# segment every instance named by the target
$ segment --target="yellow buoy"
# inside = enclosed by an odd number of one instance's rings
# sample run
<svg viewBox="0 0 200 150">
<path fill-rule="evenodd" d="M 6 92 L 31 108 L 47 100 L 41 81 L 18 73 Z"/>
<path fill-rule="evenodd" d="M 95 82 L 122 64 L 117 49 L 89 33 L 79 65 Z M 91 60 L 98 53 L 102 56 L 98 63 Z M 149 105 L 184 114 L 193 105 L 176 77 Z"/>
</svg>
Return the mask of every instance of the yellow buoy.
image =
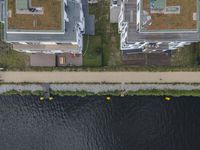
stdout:
<svg viewBox="0 0 200 150">
<path fill-rule="evenodd" d="M 110 96 L 108 96 L 107 95 L 106 100 L 111 100 Z"/>
<path fill-rule="evenodd" d="M 44 97 L 40 97 L 40 100 L 43 101 L 44 99 Z"/>
<path fill-rule="evenodd" d="M 167 101 L 170 101 L 172 99 L 169 97 L 165 97 L 166 102 Z"/>
<path fill-rule="evenodd" d="M 49 101 L 52 101 L 53 99 L 53 97 L 49 97 Z"/>
</svg>

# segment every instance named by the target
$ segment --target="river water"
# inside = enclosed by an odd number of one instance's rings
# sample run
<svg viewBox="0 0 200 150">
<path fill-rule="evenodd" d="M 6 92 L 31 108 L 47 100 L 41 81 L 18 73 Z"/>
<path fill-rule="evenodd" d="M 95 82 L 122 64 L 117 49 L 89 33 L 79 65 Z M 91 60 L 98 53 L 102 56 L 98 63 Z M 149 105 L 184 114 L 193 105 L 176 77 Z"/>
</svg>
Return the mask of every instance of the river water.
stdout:
<svg viewBox="0 0 200 150">
<path fill-rule="evenodd" d="M 105 101 L 105 97 L 99 97 L 95 96 L 82 98 L 78 97 L 55 97 L 53 102 L 46 101 L 44 102 L 40 102 L 38 97 L 32 96 L 0 96 L 0 150 L 200 150 L 200 98 L 190 97 L 186 97 L 174 98 L 170 101 L 165 101 L 163 97 L 112 97 L 111 101 Z"/>
</svg>

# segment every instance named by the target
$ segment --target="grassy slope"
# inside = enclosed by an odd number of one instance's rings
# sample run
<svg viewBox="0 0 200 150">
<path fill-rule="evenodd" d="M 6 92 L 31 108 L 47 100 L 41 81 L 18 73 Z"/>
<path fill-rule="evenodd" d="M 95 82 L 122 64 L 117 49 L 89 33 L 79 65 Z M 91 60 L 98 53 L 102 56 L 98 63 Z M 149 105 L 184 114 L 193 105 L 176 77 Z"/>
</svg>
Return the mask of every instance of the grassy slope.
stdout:
<svg viewBox="0 0 200 150">
<path fill-rule="evenodd" d="M 29 60 L 29 56 L 28 55 L 24 53 L 20 53 L 16 51 L 12 50 L 12 46 L 10 44 L 3 42 L 3 32 L 4 32 L 3 28 L 3 24 L 1 22 L 0 25 L 0 36 L 1 34 L 0 39 L 0 68 L 4 68 L 6 70 L 25 70 L 25 68 L 26 68 L 29 61 L 27 60 Z"/>
<path fill-rule="evenodd" d="M 199 98 L 200 94 L 200 90 L 156 90 L 152 89 L 154 90 L 145 90 L 131 91 L 127 92 L 127 95 L 134 96 L 144 96 L 142 95 L 147 96 L 198 96 Z"/>
<path fill-rule="evenodd" d="M 23 53 L 20 53 L 16 51 L 12 50 L 11 46 L 8 44 L 3 43 L 5 42 L 0 42 L 0 67 L 5 69 L 12 70 L 25 70 L 26 66 L 27 68 L 28 60 L 29 58 L 27 54 Z"/>
<path fill-rule="evenodd" d="M 184 96 L 193 96 L 200 97 L 200 90 L 163 90 L 157 90 L 151 89 L 153 90 L 146 90 L 130 91 L 126 92 L 128 93 L 123 93 L 123 95 L 120 94 L 122 94 L 121 91 L 112 91 L 102 92 L 96 93 L 96 94 L 92 92 L 82 91 L 51 91 L 51 95 L 56 96 L 81 96 L 79 97 L 91 96 L 95 95 L 102 96 L 139 96 L 177 96 L 175 97 Z M 33 91 L 35 92 L 27 91 L 20 91 L 20 92 L 15 90 L 11 90 L 4 93 L 1 95 L 15 95 L 17 94 L 23 96 L 27 95 L 31 95 L 42 96 L 43 95 L 43 91 Z"/>
</svg>

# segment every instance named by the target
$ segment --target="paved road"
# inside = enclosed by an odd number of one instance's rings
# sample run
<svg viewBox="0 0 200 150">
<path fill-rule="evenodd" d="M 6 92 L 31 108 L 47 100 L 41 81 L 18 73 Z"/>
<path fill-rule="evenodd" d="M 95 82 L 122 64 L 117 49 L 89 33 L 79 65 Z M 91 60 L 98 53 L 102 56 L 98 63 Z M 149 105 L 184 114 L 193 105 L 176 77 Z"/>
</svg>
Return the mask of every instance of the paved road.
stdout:
<svg viewBox="0 0 200 150">
<path fill-rule="evenodd" d="M 52 82 L 62 83 L 75 82 L 79 83 L 80 82 L 84 83 L 99 82 L 106 82 L 110 83 L 115 82 L 126 82 L 131 83 L 129 82 L 138 83 L 176 83 L 200 83 L 200 72 L 0 72 L 0 76 L 3 81 L 6 82 L 11 82 L 15 83 L 24 82 L 36 82 L 45 83 L 49 82 L 54 83 Z"/>
</svg>

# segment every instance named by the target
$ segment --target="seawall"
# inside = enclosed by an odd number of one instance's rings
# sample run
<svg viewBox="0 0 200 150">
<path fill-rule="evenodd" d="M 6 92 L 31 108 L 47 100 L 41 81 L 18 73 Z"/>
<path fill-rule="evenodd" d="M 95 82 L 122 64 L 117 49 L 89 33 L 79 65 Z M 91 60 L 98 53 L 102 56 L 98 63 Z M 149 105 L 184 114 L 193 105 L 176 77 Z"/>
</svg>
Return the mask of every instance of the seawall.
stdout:
<svg viewBox="0 0 200 150">
<path fill-rule="evenodd" d="M 75 95 L 79 96 L 96 95 L 122 95 L 120 94 L 129 95 L 159 95 L 180 96 L 200 96 L 200 84 L 112 84 L 108 83 L 108 84 L 104 83 L 100 84 L 96 83 L 97 84 L 49 84 L 51 94 L 56 95 L 66 96 Z M 1 84 L 0 87 L 0 94 L 6 94 L 8 95 L 13 94 L 24 93 L 24 95 L 29 94 L 38 93 L 35 95 L 38 95 L 42 93 L 43 89 L 43 85 L 41 84 Z M 12 91 L 14 92 L 9 92 Z"/>
</svg>

